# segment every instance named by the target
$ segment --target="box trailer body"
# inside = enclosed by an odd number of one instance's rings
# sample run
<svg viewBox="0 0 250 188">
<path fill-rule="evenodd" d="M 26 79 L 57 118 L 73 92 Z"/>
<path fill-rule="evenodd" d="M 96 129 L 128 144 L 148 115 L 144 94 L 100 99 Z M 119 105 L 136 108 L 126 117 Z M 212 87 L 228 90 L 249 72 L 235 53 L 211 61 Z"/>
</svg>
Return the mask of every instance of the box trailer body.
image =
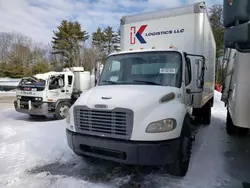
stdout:
<svg viewBox="0 0 250 188">
<path fill-rule="evenodd" d="M 224 59 L 227 63 L 226 77 L 225 82 L 223 86 L 222 96 L 221 100 L 224 102 L 228 112 L 227 115 L 227 120 L 226 124 L 227 126 L 227 130 L 230 134 L 234 132 L 241 132 L 245 135 L 250 127 L 250 121 L 249 110 L 250 110 L 248 101 L 250 101 L 250 97 L 249 93 L 250 89 L 250 76 L 249 72 L 250 68 L 250 62 L 249 64 L 250 54 L 248 53 L 242 53 L 234 49 L 227 49 L 225 54 Z"/>
<path fill-rule="evenodd" d="M 188 6 L 160 11 L 123 17 L 121 21 L 121 51 L 109 55 L 103 69 L 97 86 L 84 93 L 70 109 L 67 118 L 67 139 L 69 147 L 78 155 L 84 155 L 111 160 L 127 164 L 150 165 L 161 165 L 170 164 L 170 173 L 176 175 L 185 175 L 188 167 L 192 142 L 192 138 L 189 125 L 192 115 L 209 125 L 211 117 L 211 106 L 213 102 L 215 59 L 215 44 L 213 35 L 207 15 L 204 3 L 197 3 Z"/>
</svg>

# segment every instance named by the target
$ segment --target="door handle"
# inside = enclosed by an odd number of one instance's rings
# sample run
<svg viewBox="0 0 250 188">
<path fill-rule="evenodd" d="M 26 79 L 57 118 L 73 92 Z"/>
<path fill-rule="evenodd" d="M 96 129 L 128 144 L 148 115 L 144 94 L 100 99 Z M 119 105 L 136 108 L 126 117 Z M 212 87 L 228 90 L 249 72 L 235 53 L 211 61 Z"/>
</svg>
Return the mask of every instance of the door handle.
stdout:
<svg viewBox="0 0 250 188">
<path fill-rule="evenodd" d="M 65 92 L 65 90 L 61 90 L 61 92 Z"/>
<path fill-rule="evenodd" d="M 69 92 L 69 90 L 66 90 L 66 92 Z"/>
</svg>

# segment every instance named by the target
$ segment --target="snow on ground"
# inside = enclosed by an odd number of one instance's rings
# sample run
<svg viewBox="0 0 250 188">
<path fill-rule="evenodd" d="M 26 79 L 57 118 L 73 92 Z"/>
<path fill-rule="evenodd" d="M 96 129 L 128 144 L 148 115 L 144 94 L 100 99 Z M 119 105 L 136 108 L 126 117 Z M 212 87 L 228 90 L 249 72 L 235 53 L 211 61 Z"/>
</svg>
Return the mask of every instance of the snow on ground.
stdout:
<svg viewBox="0 0 250 188">
<path fill-rule="evenodd" d="M 71 187 L 95 188 L 108 187 L 120 187 L 179 188 L 242 188 L 241 182 L 250 180 L 250 166 L 249 162 L 250 154 L 250 137 L 241 138 L 227 136 L 225 129 L 225 123 L 226 113 L 224 105 L 220 100 L 220 93 L 215 92 L 215 103 L 212 113 L 213 117 L 211 125 L 207 126 L 200 126 L 194 144 L 190 167 L 188 174 L 183 178 L 172 177 L 166 173 L 163 169 L 148 167 L 136 167 L 125 165 L 121 165 L 107 161 L 91 159 L 83 159 L 74 155 L 68 147 L 66 140 L 64 120 L 57 121 L 50 117 L 46 119 L 31 119 L 26 115 L 15 112 L 12 105 L 13 97 L 6 102 L 2 103 L 0 94 L 0 188 L 20 188 L 24 187 L 29 188 L 58 187 L 62 188 Z"/>
</svg>

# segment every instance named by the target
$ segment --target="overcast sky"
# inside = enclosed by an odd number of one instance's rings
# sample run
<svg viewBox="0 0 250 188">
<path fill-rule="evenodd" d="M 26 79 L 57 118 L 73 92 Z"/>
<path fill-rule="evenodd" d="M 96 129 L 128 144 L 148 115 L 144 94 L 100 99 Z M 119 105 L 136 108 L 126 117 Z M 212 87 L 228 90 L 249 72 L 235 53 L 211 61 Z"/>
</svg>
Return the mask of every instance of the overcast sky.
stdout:
<svg viewBox="0 0 250 188">
<path fill-rule="evenodd" d="M 0 32 L 9 32 L 14 31 L 19 32 L 31 37 L 36 41 L 50 42 L 53 35 L 53 32 L 63 19 L 67 19 L 73 21 L 77 20 L 82 24 L 82 28 L 90 33 L 96 30 L 98 26 L 103 27 L 109 25 L 117 29 L 120 23 L 119 21 L 122 16 L 135 13 L 173 7 L 198 1 L 194 0 L 0 0 Z M 206 0 L 206 4 L 222 4 L 222 0 Z"/>
</svg>

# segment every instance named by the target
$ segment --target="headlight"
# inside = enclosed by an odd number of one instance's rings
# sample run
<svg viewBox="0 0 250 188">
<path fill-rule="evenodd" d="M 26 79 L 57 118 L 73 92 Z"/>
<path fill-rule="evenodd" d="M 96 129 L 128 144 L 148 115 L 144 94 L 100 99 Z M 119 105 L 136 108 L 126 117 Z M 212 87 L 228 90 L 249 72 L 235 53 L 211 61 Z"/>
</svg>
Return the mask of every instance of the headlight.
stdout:
<svg viewBox="0 0 250 188">
<path fill-rule="evenodd" d="M 70 115 L 69 110 L 66 117 L 66 128 L 74 132 L 76 132 L 74 125 L 70 123 L 71 117 L 71 113 Z"/>
<path fill-rule="evenodd" d="M 176 125 L 176 120 L 174 119 L 168 118 L 170 119 L 166 119 L 151 123 L 150 123 L 146 129 L 146 132 L 149 133 L 157 133 L 164 132 L 173 131 L 171 130 L 175 129 Z"/>
<path fill-rule="evenodd" d="M 40 97 L 36 97 L 35 100 L 38 101 L 42 101 L 42 98 Z"/>
</svg>

